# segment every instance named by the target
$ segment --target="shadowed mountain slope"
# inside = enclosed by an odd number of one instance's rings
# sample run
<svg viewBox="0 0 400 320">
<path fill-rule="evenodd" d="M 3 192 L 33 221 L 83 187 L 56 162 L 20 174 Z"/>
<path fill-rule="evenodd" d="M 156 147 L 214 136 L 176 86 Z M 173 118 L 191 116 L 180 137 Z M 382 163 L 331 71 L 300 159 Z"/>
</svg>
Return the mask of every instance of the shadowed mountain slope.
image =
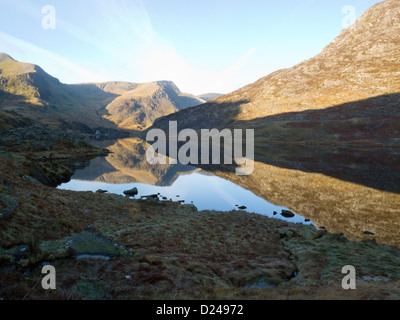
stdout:
<svg viewBox="0 0 400 320">
<path fill-rule="evenodd" d="M 206 101 L 191 95 L 181 93 L 174 83 L 170 81 L 164 81 L 141 84 L 122 82 L 110 82 L 106 83 L 67 85 L 62 83 L 57 79 L 48 74 L 40 67 L 32 64 L 18 62 L 3 52 L 0 56 L 0 109 L 17 112 L 24 116 L 38 120 L 44 123 L 60 127 L 70 126 L 88 132 L 96 128 L 121 129 L 141 129 L 150 126 L 156 118 L 177 112 L 181 109 L 201 104 Z"/>
<path fill-rule="evenodd" d="M 198 107 L 192 108 L 156 121 L 155 127 L 166 128 L 170 120 L 177 120 L 181 128 L 190 127 L 195 129 L 215 127 L 224 127 L 241 126 L 245 121 L 263 118 L 265 119 L 269 116 L 296 112 L 296 116 L 306 110 L 323 110 L 327 108 L 357 101 L 364 101 L 366 106 L 370 101 L 365 99 L 400 92 L 400 15 L 400 2 L 396 0 L 387 0 L 375 5 L 362 14 L 355 24 L 342 31 L 340 35 L 317 56 L 291 68 L 275 72 L 250 85 Z M 380 109 L 377 105 L 375 115 L 373 110 L 369 110 L 370 125 L 384 125 L 379 118 Z M 261 135 L 266 124 L 261 121 L 254 127 L 257 135 Z M 390 102 L 394 115 L 399 115 L 398 100 Z M 342 116 L 348 119 L 353 114 L 347 113 L 351 108 L 343 109 Z M 331 123 L 328 110 L 325 117 L 321 120 L 323 124 Z M 301 139 L 303 132 L 297 131 L 297 138 Z M 293 114 L 292 121 L 302 121 L 301 117 L 296 119 Z M 384 99 L 380 99 L 381 107 L 386 103 Z M 359 131 L 360 127 L 354 126 L 352 130 Z M 312 138 L 316 141 L 317 134 Z M 376 106 L 376 101 L 371 106 Z"/>
</svg>

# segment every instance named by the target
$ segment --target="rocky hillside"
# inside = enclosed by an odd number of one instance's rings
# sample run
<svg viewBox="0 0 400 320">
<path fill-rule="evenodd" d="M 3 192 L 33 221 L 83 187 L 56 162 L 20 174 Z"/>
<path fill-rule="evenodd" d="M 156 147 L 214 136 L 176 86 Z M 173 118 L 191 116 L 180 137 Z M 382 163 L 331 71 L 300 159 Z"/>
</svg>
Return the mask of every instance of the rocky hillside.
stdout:
<svg viewBox="0 0 400 320">
<path fill-rule="evenodd" d="M 222 96 L 222 94 L 216 93 L 206 93 L 208 94 L 204 94 L 197 96 L 197 97 L 206 101 L 207 102 L 211 101 L 221 96 Z"/>
<path fill-rule="evenodd" d="M 97 86 L 103 90 L 118 96 L 109 103 L 105 109 L 107 112 L 106 118 L 121 127 L 129 129 L 141 129 L 151 126 L 154 121 L 158 118 L 177 112 L 182 109 L 198 105 L 206 102 L 191 95 L 181 93 L 174 83 L 170 81 L 155 82 L 142 84 L 114 83 L 98 84 Z"/>
<path fill-rule="evenodd" d="M 108 128 L 141 129 L 152 124 L 155 119 L 176 112 L 181 109 L 202 104 L 205 100 L 186 94 L 181 93 L 173 82 L 166 81 L 141 84 L 121 82 L 115 82 L 91 84 L 66 85 L 48 74 L 41 67 L 31 64 L 18 62 L 6 54 L 0 53 L 0 110 L 14 111 L 29 118 L 58 127 L 73 128 L 89 132 L 101 128 Z"/>
<path fill-rule="evenodd" d="M 44 123 L 60 126 L 65 122 L 72 126 L 77 123 L 83 123 L 87 126 L 103 126 L 107 124 L 98 117 L 94 111 L 83 107 L 71 93 L 68 86 L 64 85 L 55 78 L 51 76 L 38 66 L 31 64 L 17 62 L 9 56 L 5 54 L 0 54 L 0 109 L 4 110 L 13 111 L 32 119 L 38 120 Z"/>
<path fill-rule="evenodd" d="M 181 127 L 202 128 L 215 127 L 250 127 L 256 129 L 256 134 L 260 137 L 269 137 L 277 141 L 325 141 L 342 143 L 349 140 L 360 141 L 385 141 L 391 144 L 396 141 L 386 141 L 400 135 L 400 114 L 399 103 L 400 77 L 400 2 L 396 0 L 387 0 L 371 7 L 352 26 L 345 30 L 317 56 L 291 68 L 275 72 L 235 92 L 218 98 L 210 103 L 184 111 L 157 121 L 156 126 L 165 128 L 170 120 L 178 120 Z"/>
</svg>

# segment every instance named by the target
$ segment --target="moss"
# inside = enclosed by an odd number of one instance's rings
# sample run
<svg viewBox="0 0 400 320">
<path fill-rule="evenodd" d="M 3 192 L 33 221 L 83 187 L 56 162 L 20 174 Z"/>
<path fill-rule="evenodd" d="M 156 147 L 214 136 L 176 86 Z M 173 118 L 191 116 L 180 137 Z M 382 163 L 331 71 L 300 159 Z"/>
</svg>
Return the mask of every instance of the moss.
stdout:
<svg viewBox="0 0 400 320">
<path fill-rule="evenodd" d="M 76 288 L 78 292 L 78 294 L 83 298 L 81 299 L 90 300 L 95 300 L 104 299 L 106 295 L 104 285 L 102 282 L 99 282 L 93 283 L 86 280 L 82 280 L 77 283 Z"/>
</svg>

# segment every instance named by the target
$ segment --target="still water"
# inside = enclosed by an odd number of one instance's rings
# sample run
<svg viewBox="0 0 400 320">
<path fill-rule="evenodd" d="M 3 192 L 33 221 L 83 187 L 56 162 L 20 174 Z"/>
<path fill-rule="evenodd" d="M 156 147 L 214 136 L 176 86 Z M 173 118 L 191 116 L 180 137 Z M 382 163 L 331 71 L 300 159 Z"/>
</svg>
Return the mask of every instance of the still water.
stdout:
<svg viewBox="0 0 400 320">
<path fill-rule="evenodd" d="M 109 193 L 123 195 L 124 190 L 130 190 L 136 187 L 140 193 L 136 197 L 137 199 L 143 197 L 151 195 L 158 194 L 161 201 L 167 200 L 177 201 L 184 201 L 185 204 L 193 204 L 200 211 L 207 210 L 226 211 L 239 210 L 240 207 L 247 207 L 243 211 L 260 214 L 270 217 L 284 220 L 296 223 L 312 224 L 312 222 L 306 221 L 304 217 L 296 214 L 291 218 L 282 217 L 282 210 L 289 210 L 286 208 L 275 205 L 257 196 L 251 192 L 229 181 L 213 175 L 201 170 L 181 175 L 169 186 L 159 186 L 146 183 L 110 183 L 98 181 L 91 181 L 82 179 L 82 177 L 89 176 L 93 177 L 93 173 L 98 167 L 99 159 L 95 160 L 88 167 L 76 171 L 70 182 L 60 185 L 59 189 L 75 191 L 90 191 L 95 192 L 100 189 L 108 191 Z"/>
<path fill-rule="evenodd" d="M 70 182 L 59 186 L 60 189 L 95 192 L 100 189 L 116 194 L 122 195 L 124 191 L 136 187 L 139 192 L 138 198 L 151 195 L 158 195 L 161 200 L 184 201 L 185 204 L 193 204 L 200 210 L 230 211 L 245 207 L 244 211 L 296 223 L 310 224 L 318 228 L 323 227 L 330 233 L 342 234 L 350 240 L 368 240 L 373 239 L 380 243 L 400 247 L 400 155 L 391 150 L 382 149 L 370 150 L 331 148 L 312 148 L 305 146 L 264 146 L 257 149 L 254 173 L 245 177 L 238 176 L 231 172 L 211 168 L 206 171 L 190 166 L 178 165 L 150 165 L 147 161 L 145 155 L 148 145 L 138 138 L 128 138 L 99 145 L 99 147 L 107 147 L 111 153 L 106 157 L 94 158 L 85 168 L 76 171 Z M 286 218 L 281 213 L 288 208 L 295 215 L 291 218 Z"/>
</svg>

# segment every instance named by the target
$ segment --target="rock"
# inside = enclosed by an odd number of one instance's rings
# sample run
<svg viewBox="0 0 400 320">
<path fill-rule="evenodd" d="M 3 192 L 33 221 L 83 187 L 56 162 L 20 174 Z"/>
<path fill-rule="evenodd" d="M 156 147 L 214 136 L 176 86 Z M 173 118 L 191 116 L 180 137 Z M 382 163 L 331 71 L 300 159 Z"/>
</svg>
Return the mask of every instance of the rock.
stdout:
<svg viewBox="0 0 400 320">
<path fill-rule="evenodd" d="M 22 178 L 26 181 L 30 182 L 31 183 L 39 186 L 42 185 L 38 180 L 30 176 L 24 175 Z"/>
<path fill-rule="evenodd" d="M 305 222 L 310 222 L 312 220 L 308 219 L 305 219 Z"/>
<path fill-rule="evenodd" d="M 158 195 L 157 194 L 153 194 L 153 195 L 144 196 L 141 198 L 152 199 L 158 199 Z"/>
<path fill-rule="evenodd" d="M 274 217 L 275 216 L 278 214 L 275 210 L 273 213 Z"/>
<path fill-rule="evenodd" d="M 374 236 L 375 234 L 369 231 L 365 231 L 364 233 L 365 235 L 369 235 Z"/>
<path fill-rule="evenodd" d="M 138 195 L 138 190 L 135 186 L 135 188 L 123 192 L 126 196 L 130 197 L 130 196 L 134 197 L 134 196 Z"/>
<path fill-rule="evenodd" d="M 69 256 L 75 257 L 81 259 L 90 259 L 88 258 L 97 259 L 95 258 L 103 259 L 107 258 L 108 259 L 118 256 L 124 253 L 126 253 L 126 249 L 121 249 L 122 245 L 117 244 L 115 247 L 115 242 L 108 238 L 98 233 L 85 231 L 79 234 L 76 234 L 70 237 L 69 238 L 67 243 Z"/>
<path fill-rule="evenodd" d="M 98 193 L 103 194 L 108 192 L 109 191 L 105 190 L 100 189 L 95 192 Z"/>
<path fill-rule="evenodd" d="M 245 206 L 241 206 L 239 207 L 238 208 L 238 209 L 243 210 L 247 209 L 247 207 Z"/>
<path fill-rule="evenodd" d="M 19 202 L 8 196 L 1 196 L 0 199 L 0 219 L 3 218 L 7 217 L 13 214 L 15 210 L 19 205 Z"/>
<path fill-rule="evenodd" d="M 295 217 L 295 214 L 292 212 L 288 210 L 282 210 L 282 211 L 281 215 L 286 218 L 291 218 Z"/>
</svg>

